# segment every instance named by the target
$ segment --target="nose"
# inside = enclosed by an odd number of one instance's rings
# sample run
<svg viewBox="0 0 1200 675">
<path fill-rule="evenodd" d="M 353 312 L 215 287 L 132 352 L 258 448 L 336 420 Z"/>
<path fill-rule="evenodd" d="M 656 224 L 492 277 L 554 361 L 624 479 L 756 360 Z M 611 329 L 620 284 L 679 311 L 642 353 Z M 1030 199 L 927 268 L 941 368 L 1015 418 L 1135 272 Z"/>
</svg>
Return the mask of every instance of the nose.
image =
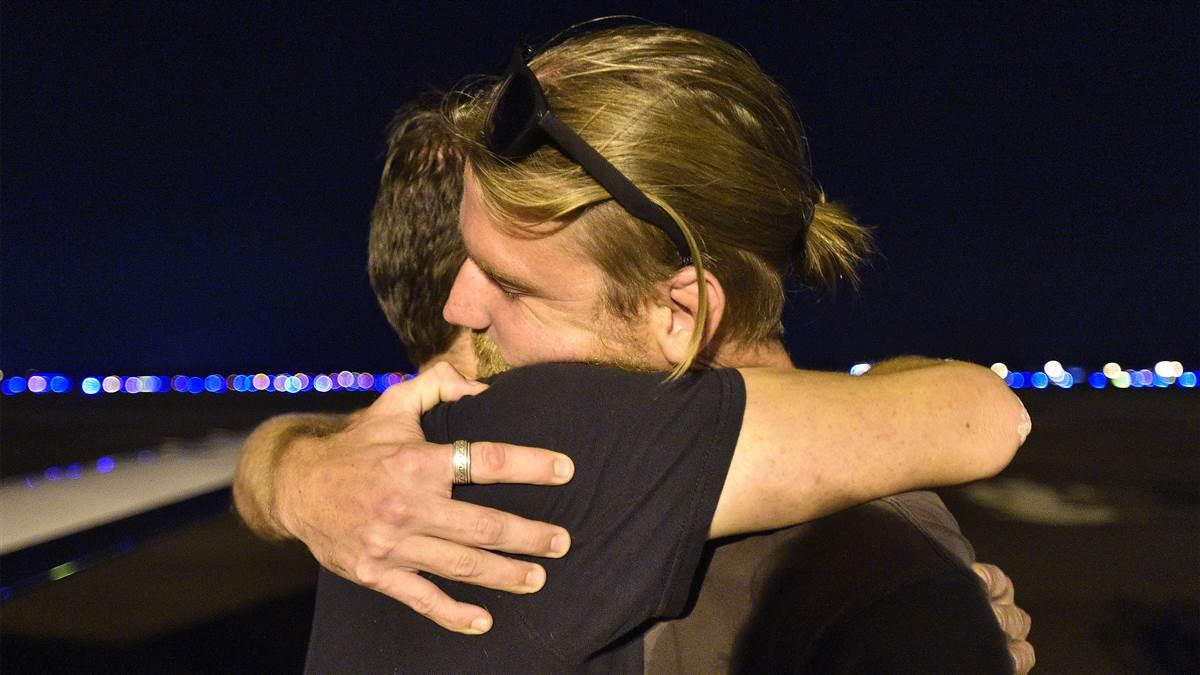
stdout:
<svg viewBox="0 0 1200 675">
<path fill-rule="evenodd" d="M 483 303 L 487 295 L 487 278 L 469 257 L 460 268 L 443 309 L 443 318 L 449 323 L 478 331 L 486 330 L 491 324 L 490 315 Z"/>
</svg>

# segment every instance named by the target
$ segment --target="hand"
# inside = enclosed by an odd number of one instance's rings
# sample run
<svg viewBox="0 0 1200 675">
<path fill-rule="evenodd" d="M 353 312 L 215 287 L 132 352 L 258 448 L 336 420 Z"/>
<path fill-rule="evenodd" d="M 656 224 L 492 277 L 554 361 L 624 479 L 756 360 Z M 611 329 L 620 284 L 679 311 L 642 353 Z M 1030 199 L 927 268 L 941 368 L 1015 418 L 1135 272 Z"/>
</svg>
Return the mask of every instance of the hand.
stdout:
<svg viewBox="0 0 1200 675">
<path fill-rule="evenodd" d="M 351 581 L 393 597 L 451 631 L 474 634 L 488 631 L 493 619 L 484 608 L 455 601 L 417 572 L 422 571 L 449 579 L 516 593 L 536 592 L 546 581 L 542 566 L 509 558 L 479 549 L 561 558 L 571 544 L 565 529 L 452 499 L 452 446 L 427 443 L 420 427 L 420 415 L 439 403 L 482 392 L 487 385 L 465 379 L 452 367 L 442 362 L 413 379 L 390 387 L 367 409 L 357 414 L 344 431 L 325 438 L 299 438 L 281 459 L 275 474 L 275 516 L 285 529 L 305 543 L 321 565 Z M 565 455 L 540 449 L 501 443 L 477 442 L 472 444 L 472 482 L 558 485 L 570 480 L 574 466 Z"/>
<path fill-rule="evenodd" d="M 992 608 L 1001 627 L 1007 635 L 1010 654 L 1014 663 L 1015 672 L 1019 675 L 1023 675 L 1031 670 L 1035 664 L 1035 652 L 1033 646 L 1026 640 L 1031 627 L 1031 616 L 1014 603 L 1014 587 L 1011 581 L 998 566 L 988 564 L 974 563 L 971 568 L 985 582 Z"/>
</svg>

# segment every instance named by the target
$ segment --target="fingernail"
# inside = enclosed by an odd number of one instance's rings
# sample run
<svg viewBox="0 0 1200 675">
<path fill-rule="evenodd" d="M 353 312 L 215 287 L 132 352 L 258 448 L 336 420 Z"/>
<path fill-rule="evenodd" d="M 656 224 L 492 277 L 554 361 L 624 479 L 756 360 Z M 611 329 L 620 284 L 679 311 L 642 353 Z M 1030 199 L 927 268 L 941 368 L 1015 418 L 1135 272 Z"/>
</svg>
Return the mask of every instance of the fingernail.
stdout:
<svg viewBox="0 0 1200 675">
<path fill-rule="evenodd" d="M 554 473 L 557 478 L 565 479 L 570 477 L 573 472 L 573 463 L 567 458 L 563 457 L 555 460 L 554 465 Z"/>
<path fill-rule="evenodd" d="M 471 630 L 475 631 L 479 633 L 484 633 L 491 629 L 492 623 L 491 619 L 487 617 L 480 617 L 471 622 Z"/>
<path fill-rule="evenodd" d="M 540 567 L 535 567 L 528 572 L 525 578 L 525 588 L 531 592 L 539 590 L 544 586 L 546 578 L 544 569 Z"/>
<path fill-rule="evenodd" d="M 1031 419 L 1026 410 L 1022 407 L 1021 419 L 1017 428 L 1017 432 L 1020 438 L 1020 442 L 1023 443 L 1031 431 L 1032 427 Z"/>
<path fill-rule="evenodd" d="M 550 544 L 551 552 L 562 555 L 568 551 L 570 546 L 570 540 L 568 534 L 558 534 L 553 537 Z"/>
</svg>

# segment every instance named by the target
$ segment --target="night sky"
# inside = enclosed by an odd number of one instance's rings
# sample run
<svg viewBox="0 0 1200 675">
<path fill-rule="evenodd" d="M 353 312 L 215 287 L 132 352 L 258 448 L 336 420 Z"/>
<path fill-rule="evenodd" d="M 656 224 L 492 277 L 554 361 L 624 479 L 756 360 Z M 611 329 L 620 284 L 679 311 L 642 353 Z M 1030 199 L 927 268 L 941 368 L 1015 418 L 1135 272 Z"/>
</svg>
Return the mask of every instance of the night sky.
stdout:
<svg viewBox="0 0 1200 675">
<path fill-rule="evenodd" d="M 253 3 L 48 3 L 5 0 L 0 18 L 0 293 L 0 366 L 8 375 L 35 368 L 77 374 L 398 369 L 409 365 L 373 300 L 364 269 L 368 218 L 381 166 L 385 127 L 393 110 L 426 88 L 448 88 L 466 74 L 499 71 L 519 37 L 536 42 L 581 19 L 628 11 L 659 21 L 705 30 L 743 46 L 789 90 L 809 133 L 816 173 L 827 192 L 876 228 L 882 254 L 867 272 L 863 291 L 829 300 L 798 290 L 785 324 L 798 362 L 831 368 L 898 353 L 920 353 L 1035 368 L 1050 358 L 1096 368 L 1111 359 L 1136 368 L 1173 358 L 1194 369 L 1200 359 L 1200 10 L 1196 3 L 1131 3 L 1051 7 L 1028 3 L 852 3 L 849 7 L 761 2 L 682 11 L 663 4 L 450 3 L 301 5 Z"/>
</svg>

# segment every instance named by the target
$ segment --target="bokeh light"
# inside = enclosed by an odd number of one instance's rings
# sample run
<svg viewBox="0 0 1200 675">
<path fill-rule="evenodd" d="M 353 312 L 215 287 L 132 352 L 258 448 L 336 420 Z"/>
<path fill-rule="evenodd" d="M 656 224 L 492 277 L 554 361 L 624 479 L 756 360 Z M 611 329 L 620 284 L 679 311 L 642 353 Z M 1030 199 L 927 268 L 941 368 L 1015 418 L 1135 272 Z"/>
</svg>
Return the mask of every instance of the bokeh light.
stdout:
<svg viewBox="0 0 1200 675">
<path fill-rule="evenodd" d="M 52 392 L 57 393 L 64 393 L 70 389 L 70 380 L 66 377 L 62 375 L 55 375 L 49 379 L 49 387 Z"/>
<path fill-rule="evenodd" d="M 1056 360 L 1052 360 L 1045 363 L 1043 370 L 1047 377 L 1051 380 L 1059 380 L 1062 376 L 1064 372 L 1064 369 L 1060 362 Z"/>
<path fill-rule="evenodd" d="M 1000 377 L 1003 378 L 1007 378 L 1009 371 L 1007 365 L 1001 362 L 996 362 L 991 365 L 990 369 Z"/>
<path fill-rule="evenodd" d="M 866 373 L 871 367 L 871 363 L 861 362 L 853 365 L 849 370 L 849 374 L 855 376 L 860 376 Z"/>
<path fill-rule="evenodd" d="M 1091 387 L 1097 389 L 1102 389 L 1107 386 L 1109 378 L 1102 372 L 1092 372 L 1088 378 L 1088 382 Z"/>
<path fill-rule="evenodd" d="M 32 393 L 39 394 L 44 392 L 47 388 L 48 383 L 44 377 L 40 375 L 33 375 L 28 378 L 27 385 L 28 390 Z"/>
<path fill-rule="evenodd" d="M 1122 371 L 1121 367 L 1116 362 L 1110 362 L 1105 364 L 1102 370 L 1103 374 L 1109 379 L 1115 379 Z"/>
<path fill-rule="evenodd" d="M 1030 380 L 1031 385 L 1035 388 L 1040 389 L 1045 389 L 1048 385 L 1050 379 L 1046 373 L 1040 371 L 1032 373 Z"/>
<path fill-rule="evenodd" d="M 115 393 L 121 390 L 121 379 L 117 376 L 111 375 L 105 377 L 102 382 L 102 388 L 105 393 Z"/>
<path fill-rule="evenodd" d="M 96 460 L 96 468 L 99 473 L 108 473 L 114 470 L 116 466 L 115 460 L 109 456 L 104 456 Z"/>
<path fill-rule="evenodd" d="M 98 394 L 101 390 L 101 384 L 100 380 L 94 377 L 85 377 L 81 383 L 81 389 L 85 394 L 90 395 Z"/>
<path fill-rule="evenodd" d="M 313 388 L 322 393 L 330 391 L 332 384 L 332 380 L 328 375 L 320 374 L 313 379 Z"/>
</svg>

